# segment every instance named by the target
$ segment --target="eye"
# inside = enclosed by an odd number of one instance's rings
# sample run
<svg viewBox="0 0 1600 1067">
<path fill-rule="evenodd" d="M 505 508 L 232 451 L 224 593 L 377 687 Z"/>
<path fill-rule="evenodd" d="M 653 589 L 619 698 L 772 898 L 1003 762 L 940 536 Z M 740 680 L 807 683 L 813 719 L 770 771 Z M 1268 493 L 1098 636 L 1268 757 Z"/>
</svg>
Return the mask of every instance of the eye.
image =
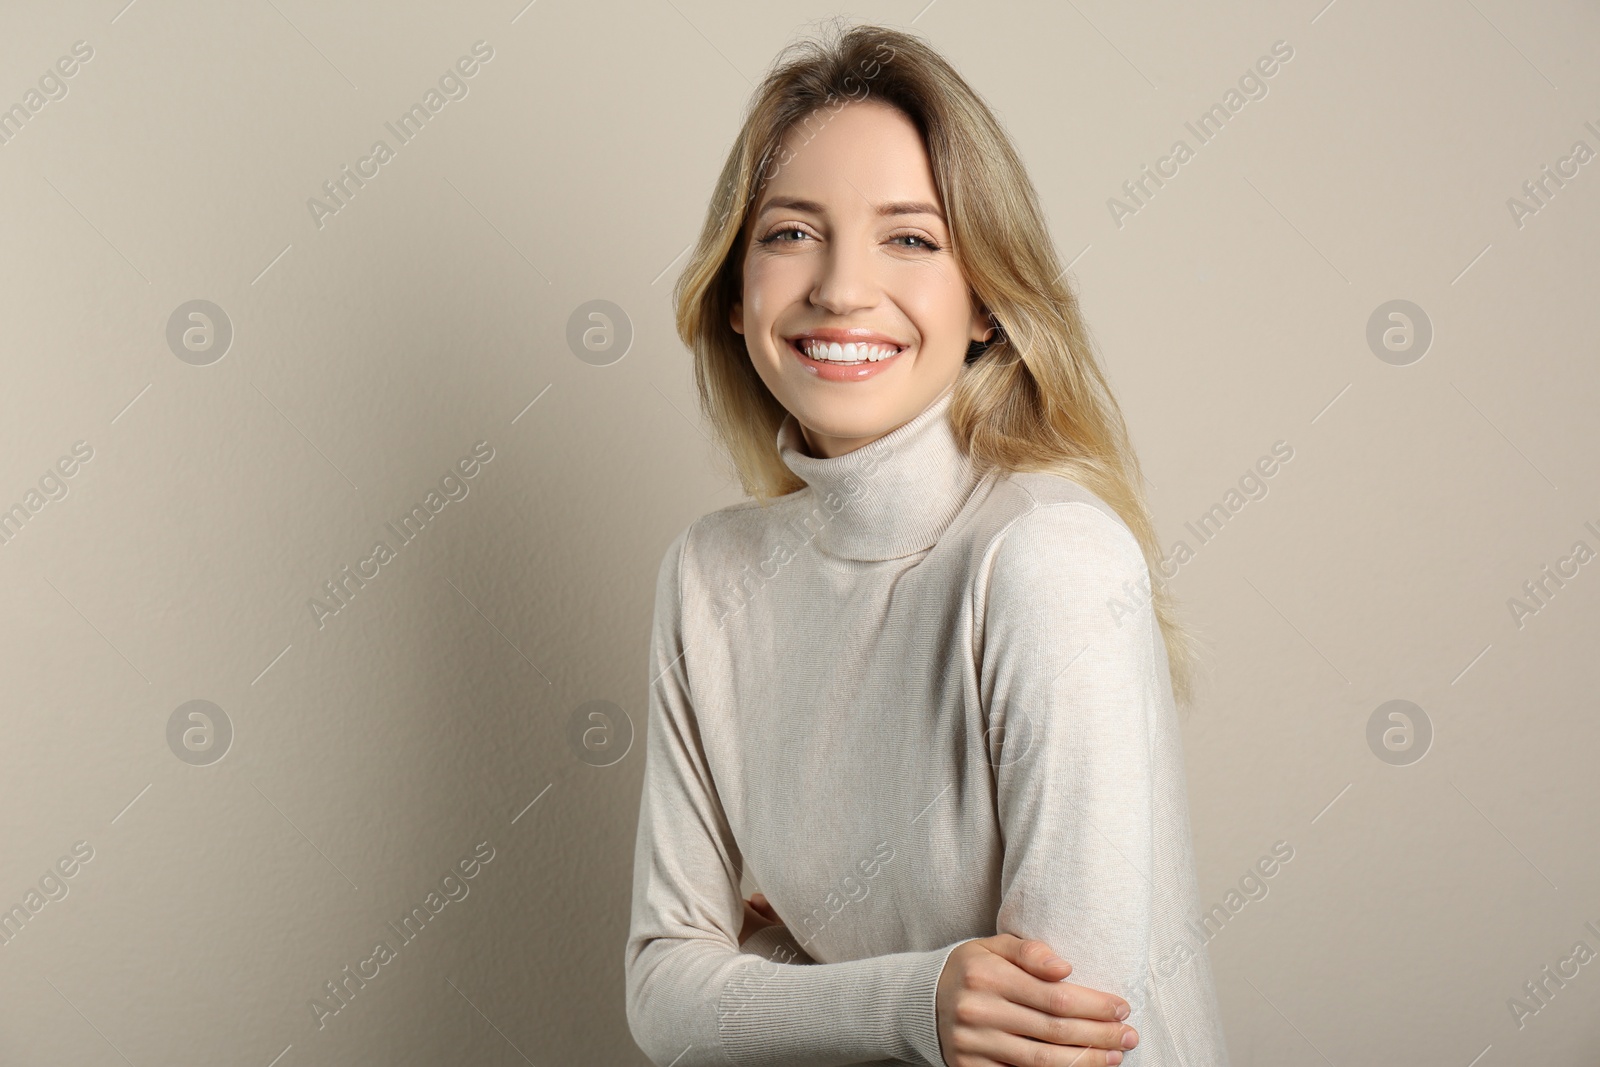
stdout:
<svg viewBox="0 0 1600 1067">
<path fill-rule="evenodd" d="M 896 241 L 909 239 L 919 242 L 921 247 L 929 251 L 939 251 L 940 247 L 936 242 L 918 233 L 903 233 L 892 236 L 891 240 Z M 919 247 L 912 245 L 904 245 L 901 247 Z"/>
<path fill-rule="evenodd" d="M 797 243 L 792 241 L 779 241 L 780 236 L 789 233 L 796 233 L 802 236 L 808 236 L 799 227 L 790 225 L 775 229 L 757 242 L 763 245 L 778 243 Z"/>
</svg>

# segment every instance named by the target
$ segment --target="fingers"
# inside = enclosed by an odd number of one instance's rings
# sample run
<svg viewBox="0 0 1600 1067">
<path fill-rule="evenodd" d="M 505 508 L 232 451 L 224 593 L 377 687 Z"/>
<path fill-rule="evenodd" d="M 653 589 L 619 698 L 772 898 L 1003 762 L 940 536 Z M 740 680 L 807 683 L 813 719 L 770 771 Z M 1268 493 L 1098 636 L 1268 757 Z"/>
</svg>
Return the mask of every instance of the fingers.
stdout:
<svg viewBox="0 0 1600 1067">
<path fill-rule="evenodd" d="M 1049 1054 L 1047 1059 L 1034 1062 L 1047 1062 L 1053 1067 L 1115 1067 L 1123 1061 L 1123 1051 L 1071 1046 L 1045 1046 Z M 1022 1056 L 1039 1056 L 1038 1044 L 1023 1038 L 1012 1038 L 1010 1043 L 1015 1042 Z M 1024 1059 L 1017 1062 L 1030 1062 Z"/>
<path fill-rule="evenodd" d="M 1128 1017 L 1130 1007 L 1123 998 L 1088 987 L 1060 981 L 1071 972 L 1071 964 L 1057 956 L 1044 941 L 1017 938 L 1013 935 L 1000 935 L 990 941 L 997 941 L 998 954 L 1018 967 L 1026 977 L 1036 980 L 1010 984 L 1018 996 L 1012 996 L 1010 988 L 1006 993 L 1007 999 L 1052 1015 L 1104 1021 L 1116 1021 Z"/>
<path fill-rule="evenodd" d="M 1025 1039 L 1068 1048 L 1092 1048 L 1099 1051 L 1124 1051 L 1137 1046 L 1138 1036 L 1134 1028 L 1123 1023 L 1091 1020 L 1057 1015 L 1001 1000 L 991 1000 L 984 1006 L 971 1009 L 972 1025 L 987 1027 Z"/>
</svg>

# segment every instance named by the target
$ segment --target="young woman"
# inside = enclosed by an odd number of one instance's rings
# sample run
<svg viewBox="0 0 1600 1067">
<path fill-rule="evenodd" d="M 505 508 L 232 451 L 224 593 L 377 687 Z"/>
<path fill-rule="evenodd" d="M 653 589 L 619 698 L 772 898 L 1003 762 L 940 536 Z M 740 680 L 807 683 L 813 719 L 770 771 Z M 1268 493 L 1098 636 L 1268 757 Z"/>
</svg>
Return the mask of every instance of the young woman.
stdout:
<svg viewBox="0 0 1600 1067">
<path fill-rule="evenodd" d="M 702 406 L 752 499 L 698 518 L 671 542 L 657 573 L 645 770 L 625 964 L 629 1028 L 652 1062 L 664 1065 L 912 1063 L 944 1067 L 1227 1067 L 1208 954 L 1186 922 L 1198 909 L 1176 700 L 1188 700 L 1192 653 L 1166 590 L 1149 578 L 1158 550 L 1125 426 L 1096 361 L 1022 164 L 992 113 L 946 62 L 914 36 L 865 25 L 801 49 L 762 83 L 731 151 L 693 258 L 677 288 L 679 332 L 693 353 Z M 746 876 L 765 894 L 742 900 Z"/>
</svg>

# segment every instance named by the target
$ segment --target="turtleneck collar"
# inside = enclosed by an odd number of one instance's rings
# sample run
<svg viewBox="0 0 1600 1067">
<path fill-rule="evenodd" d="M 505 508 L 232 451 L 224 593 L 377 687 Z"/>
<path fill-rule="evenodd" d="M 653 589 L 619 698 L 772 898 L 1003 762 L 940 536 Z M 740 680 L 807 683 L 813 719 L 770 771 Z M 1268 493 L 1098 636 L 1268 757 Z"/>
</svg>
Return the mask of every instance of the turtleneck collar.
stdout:
<svg viewBox="0 0 1600 1067">
<path fill-rule="evenodd" d="M 882 561 L 906 556 L 931 549 L 968 500 L 982 476 L 962 450 L 949 423 L 948 410 L 954 396 L 954 382 L 918 415 L 873 443 L 837 457 L 819 458 L 809 455 L 798 420 L 789 412 L 780 426 L 776 441 L 781 459 L 789 469 L 806 482 L 809 505 L 821 525 L 814 540 L 821 552 L 857 561 Z"/>
</svg>

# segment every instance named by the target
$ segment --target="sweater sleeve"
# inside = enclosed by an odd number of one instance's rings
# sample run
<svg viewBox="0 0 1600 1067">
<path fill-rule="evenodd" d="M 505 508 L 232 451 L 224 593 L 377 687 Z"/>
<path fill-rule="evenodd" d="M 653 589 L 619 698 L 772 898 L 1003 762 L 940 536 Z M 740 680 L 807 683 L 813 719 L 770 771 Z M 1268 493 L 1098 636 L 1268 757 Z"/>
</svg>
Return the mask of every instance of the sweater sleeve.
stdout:
<svg viewBox="0 0 1600 1067">
<path fill-rule="evenodd" d="M 798 946 L 776 928 L 753 936 L 742 951 L 736 940 L 744 917 L 739 890 L 743 861 L 711 775 L 688 683 L 694 648 L 681 629 L 681 558 L 693 524 L 672 543 L 659 568 L 650 651 L 650 684 L 643 787 L 635 847 L 630 928 L 624 958 L 627 1020 L 634 1040 L 654 1064 L 687 1067 L 741 1065 L 836 1065 L 891 1061 L 942 1067 L 933 996 L 948 953 L 957 945 L 830 963 L 796 962 Z"/>
<path fill-rule="evenodd" d="M 1150 575 L 1138 542 L 1122 522 L 1088 502 L 1045 503 L 1013 522 L 993 554 L 985 598 L 982 682 L 992 730 L 1000 728 L 994 759 L 998 814 L 1005 841 L 997 930 L 1043 941 L 1074 966 L 1068 981 L 1126 998 L 1141 1042 L 1123 1058 L 1124 1067 L 1227 1067 L 1211 973 L 1203 944 L 1178 950 L 1197 900 L 1180 740 L 1160 629 L 1149 604 Z"/>
</svg>

